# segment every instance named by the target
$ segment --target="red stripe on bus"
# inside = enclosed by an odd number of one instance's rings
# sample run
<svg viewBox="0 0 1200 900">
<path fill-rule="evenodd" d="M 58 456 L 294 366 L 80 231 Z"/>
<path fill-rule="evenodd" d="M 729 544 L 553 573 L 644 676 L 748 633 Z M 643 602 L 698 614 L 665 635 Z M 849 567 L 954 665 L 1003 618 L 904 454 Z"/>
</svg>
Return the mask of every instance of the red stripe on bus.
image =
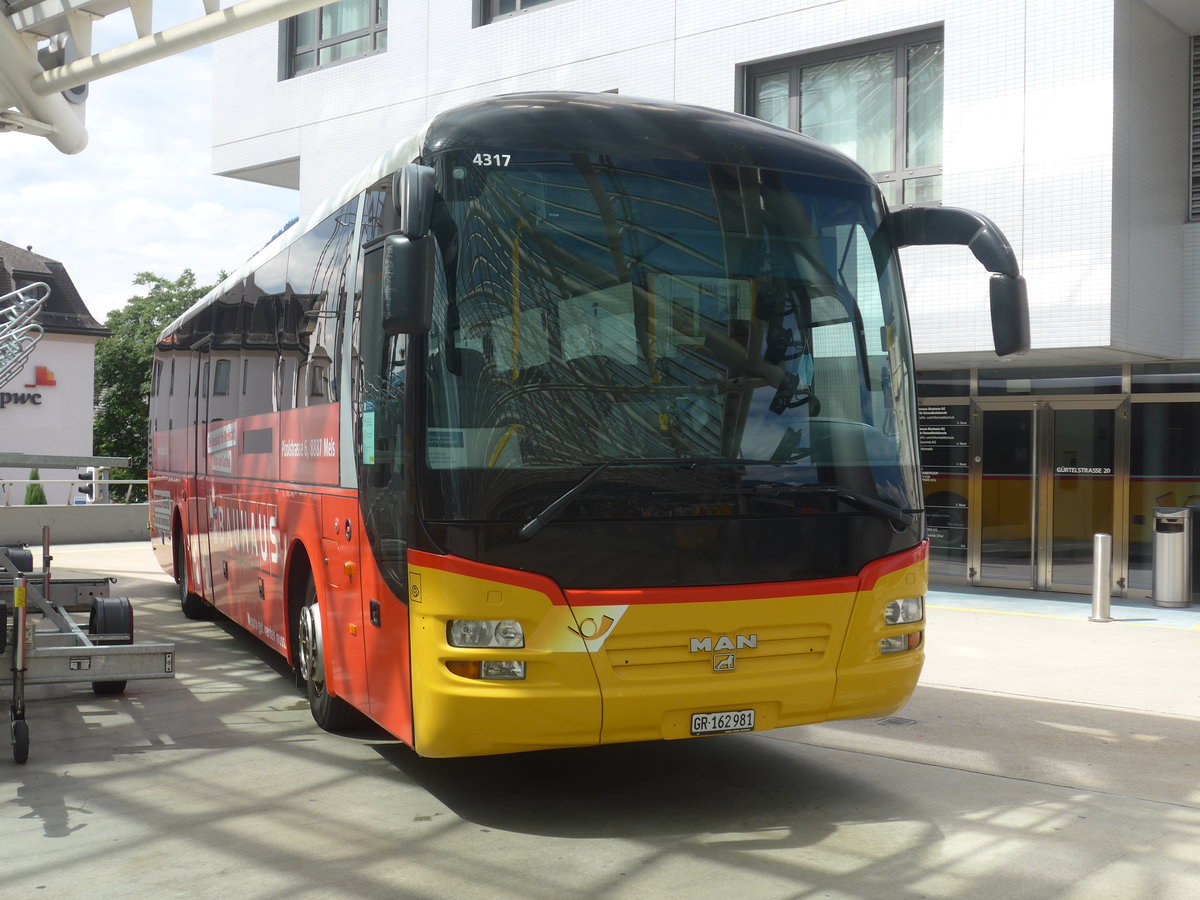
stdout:
<svg viewBox="0 0 1200 900">
<path fill-rule="evenodd" d="M 565 592 L 571 606 L 614 606 L 695 602 L 722 602 L 773 597 L 794 597 L 852 593 L 873 588 L 877 581 L 885 575 L 902 570 L 923 561 L 927 556 L 928 542 L 923 542 L 911 550 L 870 563 L 858 575 L 815 580 L 732 585 L 584 591 L 569 590 Z"/>
<path fill-rule="evenodd" d="M 929 544 L 925 541 L 910 550 L 867 564 L 858 575 L 816 580 L 750 584 L 610 590 L 563 590 L 549 578 L 536 574 L 484 564 L 454 556 L 433 554 L 415 550 L 408 553 L 410 564 L 502 584 L 510 584 L 543 593 L 556 605 L 567 603 L 572 606 L 617 606 L 695 602 L 722 602 L 769 597 L 814 596 L 871 590 L 880 578 L 923 562 L 927 558 Z"/>
</svg>

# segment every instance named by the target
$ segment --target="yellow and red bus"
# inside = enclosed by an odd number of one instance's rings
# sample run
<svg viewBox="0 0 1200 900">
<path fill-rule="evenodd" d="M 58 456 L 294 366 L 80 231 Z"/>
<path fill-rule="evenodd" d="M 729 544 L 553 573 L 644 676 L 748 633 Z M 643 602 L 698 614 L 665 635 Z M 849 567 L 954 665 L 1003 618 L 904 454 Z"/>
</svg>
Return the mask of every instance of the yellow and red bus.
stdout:
<svg viewBox="0 0 1200 900">
<path fill-rule="evenodd" d="M 363 714 L 427 757 L 464 756 L 748 731 L 893 712 L 907 701 L 922 668 L 927 546 L 921 514 L 911 350 L 896 248 L 907 244 L 964 243 L 993 271 L 993 316 L 1004 353 L 1027 347 L 1023 287 L 1012 251 L 987 219 L 953 209 L 888 209 L 870 176 L 842 154 L 791 131 L 730 113 L 612 95 L 534 94 L 484 100 L 441 114 L 227 279 L 160 335 L 152 380 L 151 527 L 156 553 L 177 581 L 184 615 L 200 618 L 215 609 L 259 637 L 296 667 L 318 724 L 333 731 Z"/>
</svg>

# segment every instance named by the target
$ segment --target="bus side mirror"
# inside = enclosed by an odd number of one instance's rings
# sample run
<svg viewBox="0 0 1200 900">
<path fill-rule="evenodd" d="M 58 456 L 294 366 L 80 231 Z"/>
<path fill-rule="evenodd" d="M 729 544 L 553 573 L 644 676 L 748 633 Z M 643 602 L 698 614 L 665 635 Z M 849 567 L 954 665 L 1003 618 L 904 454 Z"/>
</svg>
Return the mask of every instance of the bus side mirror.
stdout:
<svg viewBox="0 0 1200 900">
<path fill-rule="evenodd" d="M 990 280 L 990 307 L 995 353 L 1001 357 L 1029 352 L 1031 342 L 1026 284 L 1024 277 L 999 274 L 993 274 Z"/>
<path fill-rule="evenodd" d="M 900 209 L 890 213 L 888 219 L 894 246 L 966 245 L 987 270 L 994 273 L 990 283 L 991 313 L 995 352 L 1001 356 L 1025 353 L 1031 348 L 1026 287 L 1014 252 L 1001 230 L 987 217 L 971 211 L 948 207 L 917 207 Z"/>
<path fill-rule="evenodd" d="M 415 240 L 428 234 L 431 228 L 436 185 L 436 173 L 432 168 L 410 163 L 401 167 L 393 176 L 392 189 L 392 199 L 399 218 L 399 232 L 409 238 Z"/>
<path fill-rule="evenodd" d="M 428 234 L 412 240 L 400 233 L 385 237 L 382 244 L 382 328 L 387 335 L 427 333 L 431 327 L 434 269 L 435 264 L 434 238 Z"/>
</svg>

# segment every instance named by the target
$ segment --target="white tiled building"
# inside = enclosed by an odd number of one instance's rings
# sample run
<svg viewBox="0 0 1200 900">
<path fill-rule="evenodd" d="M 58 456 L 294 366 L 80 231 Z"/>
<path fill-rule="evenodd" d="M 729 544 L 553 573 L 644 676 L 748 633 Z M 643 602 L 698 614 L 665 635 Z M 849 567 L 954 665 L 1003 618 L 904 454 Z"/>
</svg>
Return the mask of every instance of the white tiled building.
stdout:
<svg viewBox="0 0 1200 900">
<path fill-rule="evenodd" d="M 1090 585 L 1090 534 L 1105 530 L 1115 537 L 1117 589 L 1146 592 L 1151 507 L 1200 500 L 1200 473 L 1183 462 L 1200 435 L 1200 286 L 1200 203 L 1188 176 L 1198 178 L 1200 117 L 1190 93 L 1200 67 L 1200 4 L 1190 0 L 808 0 L 441 0 L 437 4 L 344 0 L 337 7 L 227 40 L 216 49 L 213 166 L 221 174 L 297 188 L 302 216 L 380 153 L 444 109 L 481 96 L 527 90 L 615 91 L 744 111 L 832 139 L 880 177 L 893 204 L 911 187 L 935 202 L 974 209 L 994 218 L 1012 241 L 1029 283 L 1034 352 L 1022 360 L 1000 364 L 992 353 L 985 280 L 965 249 L 906 249 L 903 256 L 924 400 L 950 409 L 963 446 L 930 448 L 930 509 L 951 498 L 930 520 L 937 573 L 954 580 L 1071 589 Z M 884 139 L 863 132 L 880 124 L 864 108 L 888 94 L 896 99 Z M 998 439 L 1023 434 L 995 460 Z M 1064 470 L 1083 467 L 1098 473 L 1090 482 Z M 997 478 L 1019 485 L 997 495 Z M 904 158 L 917 142 L 921 159 Z"/>
</svg>

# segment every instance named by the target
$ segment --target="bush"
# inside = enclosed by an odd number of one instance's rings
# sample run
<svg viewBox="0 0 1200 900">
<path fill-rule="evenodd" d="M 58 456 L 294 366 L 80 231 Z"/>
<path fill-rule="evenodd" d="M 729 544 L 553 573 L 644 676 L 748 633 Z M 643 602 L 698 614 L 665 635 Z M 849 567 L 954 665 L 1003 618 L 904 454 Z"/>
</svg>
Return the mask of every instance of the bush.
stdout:
<svg viewBox="0 0 1200 900">
<path fill-rule="evenodd" d="M 28 476 L 31 483 L 27 485 L 24 501 L 25 505 L 47 505 L 47 500 L 43 486 L 36 483 L 40 477 L 38 468 L 33 468 Z"/>
</svg>

